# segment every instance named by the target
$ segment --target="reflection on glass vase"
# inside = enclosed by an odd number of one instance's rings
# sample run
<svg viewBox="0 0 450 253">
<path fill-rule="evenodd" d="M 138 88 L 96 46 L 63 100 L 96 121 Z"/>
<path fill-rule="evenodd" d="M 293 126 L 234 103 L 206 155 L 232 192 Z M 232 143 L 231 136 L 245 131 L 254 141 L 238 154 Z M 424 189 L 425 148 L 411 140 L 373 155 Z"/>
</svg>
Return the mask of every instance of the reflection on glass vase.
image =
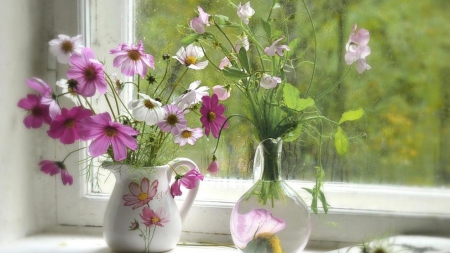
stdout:
<svg viewBox="0 0 450 253">
<path fill-rule="evenodd" d="M 267 139 L 261 142 L 256 151 L 254 165 L 255 179 L 260 178 L 236 203 L 231 215 L 230 225 L 232 238 L 235 245 L 241 252 L 250 253 L 258 253 L 262 252 L 271 253 L 287 253 L 302 252 L 308 241 L 311 230 L 309 208 L 299 195 L 281 179 L 281 157 L 282 141 L 279 137 L 278 139 Z"/>
</svg>

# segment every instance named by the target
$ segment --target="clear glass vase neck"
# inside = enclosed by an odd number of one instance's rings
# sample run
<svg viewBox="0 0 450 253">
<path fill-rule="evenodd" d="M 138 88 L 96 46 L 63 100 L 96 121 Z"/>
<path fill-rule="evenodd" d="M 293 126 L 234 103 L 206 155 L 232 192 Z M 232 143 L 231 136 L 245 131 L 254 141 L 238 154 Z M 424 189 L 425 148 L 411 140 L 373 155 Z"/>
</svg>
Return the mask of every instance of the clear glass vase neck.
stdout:
<svg viewBox="0 0 450 253">
<path fill-rule="evenodd" d="M 282 146 L 283 142 L 281 138 L 273 139 L 274 138 L 269 138 L 260 142 L 257 148 L 255 156 L 254 165 L 254 181 L 258 180 L 267 181 L 277 181 L 282 180 L 281 175 L 281 158 Z"/>
</svg>

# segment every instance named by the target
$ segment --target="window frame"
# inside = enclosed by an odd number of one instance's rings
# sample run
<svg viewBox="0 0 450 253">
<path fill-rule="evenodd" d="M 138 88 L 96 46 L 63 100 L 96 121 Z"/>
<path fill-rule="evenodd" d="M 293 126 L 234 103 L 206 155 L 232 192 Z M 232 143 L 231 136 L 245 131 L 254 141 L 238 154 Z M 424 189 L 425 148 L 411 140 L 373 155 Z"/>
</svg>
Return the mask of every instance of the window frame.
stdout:
<svg viewBox="0 0 450 253">
<path fill-rule="evenodd" d="M 324 183 L 324 191 L 331 206 L 328 214 L 312 215 L 312 230 L 311 241 L 360 243 L 369 238 L 406 233 L 415 233 L 445 235 L 450 234 L 450 203 L 450 190 L 442 188 L 426 188 L 391 186 Z M 233 204 L 253 183 L 248 180 L 223 180 L 206 178 L 200 187 L 199 198 L 195 202 L 186 219 L 182 240 L 202 240 L 227 243 L 231 242 L 229 227 L 229 219 Z M 83 34 L 86 45 L 91 45 L 97 57 L 108 62 L 106 52 L 102 55 L 97 55 L 101 48 L 112 48 L 117 45 L 116 41 L 132 42 L 133 34 L 122 31 L 134 31 L 133 13 L 134 7 L 132 0 L 121 0 L 99 1 L 77 0 L 78 32 Z M 91 181 L 87 180 L 86 174 L 82 172 L 79 177 L 75 177 L 74 183 L 70 188 L 57 182 L 57 223 L 63 225 L 94 226 L 102 226 L 103 215 L 108 201 L 108 194 L 93 193 Z M 116 15 L 117 19 L 107 23 L 98 12 L 95 17 L 95 22 L 102 22 L 102 28 L 110 29 L 105 34 L 94 36 L 90 34 L 91 13 L 97 11 L 89 6 L 95 2 L 96 6 L 117 13 L 123 10 L 127 12 Z M 289 181 L 290 185 L 310 204 L 310 196 L 301 187 L 311 187 L 314 183 L 302 181 Z M 80 152 L 79 156 L 70 157 L 66 163 L 76 165 L 78 161 L 86 157 L 86 153 Z M 218 199 L 208 194 L 214 192 L 231 192 L 228 196 Z M 56 148 L 56 157 L 64 157 L 64 149 Z M 122 32 L 117 33 L 116 27 L 121 27 Z M 177 204 L 181 203 L 183 199 L 177 199 Z M 65 72 L 56 75 L 64 76 Z M 102 37 L 107 42 L 101 41 Z M 127 96 L 132 96 L 129 91 Z"/>
</svg>

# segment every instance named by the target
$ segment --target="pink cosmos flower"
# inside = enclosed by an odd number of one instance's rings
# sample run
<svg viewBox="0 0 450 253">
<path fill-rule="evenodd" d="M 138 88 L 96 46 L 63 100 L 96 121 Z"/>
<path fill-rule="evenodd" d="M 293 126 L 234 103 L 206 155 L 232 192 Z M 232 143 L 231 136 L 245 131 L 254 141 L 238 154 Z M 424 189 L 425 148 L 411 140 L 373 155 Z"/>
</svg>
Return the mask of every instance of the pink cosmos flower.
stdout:
<svg viewBox="0 0 450 253">
<path fill-rule="evenodd" d="M 154 59 L 152 55 L 145 53 L 143 44 L 142 39 L 138 45 L 129 45 L 125 43 L 119 44 L 118 48 L 110 50 L 111 54 L 115 55 L 113 62 L 113 66 L 117 67 L 121 66 L 121 72 L 126 76 L 133 76 L 138 73 L 143 79 L 146 77 L 147 67 L 155 69 L 154 64 Z"/>
<path fill-rule="evenodd" d="M 174 135 L 177 135 L 182 131 L 180 130 L 186 128 L 187 122 L 188 121 L 184 118 L 184 114 L 183 110 L 180 110 L 177 105 L 167 105 L 163 106 L 163 108 L 166 112 L 165 116 L 163 120 L 163 121 L 158 122 L 157 125 L 163 132 L 170 132 Z"/>
<path fill-rule="evenodd" d="M 71 185 L 73 184 L 73 179 L 72 177 L 67 170 L 66 167 L 63 162 L 55 161 L 44 160 L 39 163 L 41 167 L 41 171 L 47 174 L 50 174 L 50 176 L 57 175 L 55 174 L 61 173 L 61 179 L 64 185 L 68 184 Z"/>
<path fill-rule="evenodd" d="M 188 189 L 192 189 L 196 187 L 198 183 L 199 180 L 203 180 L 204 176 L 199 172 L 197 168 L 188 171 L 186 174 L 182 175 L 177 175 L 176 178 L 175 182 L 172 184 L 171 188 L 171 192 L 172 196 L 181 196 L 182 194 L 181 189 L 181 185 Z"/>
<path fill-rule="evenodd" d="M 78 140 L 79 138 L 78 134 L 79 126 L 80 121 L 88 117 L 92 116 L 91 110 L 85 109 L 81 106 L 77 106 L 70 109 L 63 108 L 61 114 L 56 116 L 50 125 L 50 129 L 47 132 L 49 136 L 55 139 L 60 138 L 61 143 L 66 144 L 71 144 Z"/>
<path fill-rule="evenodd" d="M 217 85 L 213 87 L 213 91 L 218 97 L 218 99 L 222 101 L 225 100 L 230 97 L 230 95 L 231 87 L 229 85 L 225 86 Z"/>
<path fill-rule="evenodd" d="M 209 26 L 209 19 L 210 15 L 208 13 L 204 12 L 202 8 L 199 6 L 198 5 L 199 16 L 190 20 L 190 26 L 196 33 L 200 34 L 204 34 L 205 32 L 205 26 Z"/>
<path fill-rule="evenodd" d="M 178 105 L 179 108 L 183 110 L 187 108 L 191 105 L 196 104 L 200 102 L 203 96 L 207 96 L 208 94 L 207 90 L 210 89 L 206 86 L 203 86 L 199 87 L 201 82 L 202 81 L 198 80 L 190 84 L 188 88 L 182 95 L 175 99 L 174 103 Z"/>
<path fill-rule="evenodd" d="M 54 119 L 61 111 L 61 109 L 57 102 L 50 86 L 40 79 L 35 77 L 26 80 L 26 84 L 31 88 L 37 91 L 41 94 L 41 103 L 44 104 L 49 105 L 49 114 L 52 119 Z"/>
<path fill-rule="evenodd" d="M 185 65 L 189 68 L 196 70 L 200 70 L 206 68 L 207 64 L 208 66 L 208 61 L 204 61 L 200 62 L 199 61 L 204 55 L 203 51 L 201 47 L 195 46 L 191 44 L 186 47 L 182 47 L 177 51 L 176 56 L 173 56 L 173 58 L 177 59 L 180 63 Z"/>
<path fill-rule="evenodd" d="M 241 5 L 241 3 L 240 2 L 237 8 L 237 13 L 239 17 L 243 20 L 246 25 L 248 25 L 249 21 L 249 17 L 250 19 L 255 13 L 254 9 L 251 8 L 250 3 L 251 2 L 247 2 L 245 5 Z"/>
<path fill-rule="evenodd" d="M 260 83 L 260 86 L 265 89 L 271 89 L 276 87 L 282 81 L 281 78 L 277 77 L 273 77 L 267 74 L 263 74 L 263 78 L 262 76 Z"/>
<path fill-rule="evenodd" d="M 215 155 L 213 155 L 213 157 L 212 161 L 209 165 L 207 169 L 210 173 L 215 174 L 219 172 L 220 168 L 219 169 L 219 164 Z"/>
<path fill-rule="evenodd" d="M 149 178 L 143 178 L 140 185 L 135 182 L 131 182 L 128 186 L 131 194 L 127 194 L 123 196 L 123 200 L 125 201 L 124 206 L 133 206 L 132 208 L 133 210 L 147 204 L 153 199 L 157 192 L 157 188 L 159 183 L 158 180 L 154 180 L 150 186 Z"/>
<path fill-rule="evenodd" d="M 59 36 L 58 34 L 58 39 L 54 39 L 49 42 L 49 49 L 52 54 L 57 57 L 58 62 L 62 63 L 63 64 L 67 64 L 69 61 L 70 56 L 73 54 L 80 54 L 83 47 L 82 42 L 82 36 L 80 35 L 71 38 L 70 36 L 60 34 Z"/>
<path fill-rule="evenodd" d="M 105 112 L 88 118 L 83 119 L 80 123 L 79 137 L 83 140 L 93 140 L 89 147 L 90 156 L 97 157 L 105 153 L 111 144 L 114 154 L 114 160 L 119 161 L 124 160 L 127 156 L 127 147 L 133 150 L 137 150 L 137 140 L 132 137 L 140 133 L 129 126 L 125 126 L 117 122 L 112 122 L 109 113 Z"/>
<path fill-rule="evenodd" d="M 288 51 L 291 49 L 286 45 L 278 45 L 279 42 L 284 39 L 284 36 L 282 36 L 282 37 L 274 41 L 270 47 L 266 47 L 264 50 L 265 53 L 269 56 L 273 56 L 276 54 L 280 55 L 278 56 L 283 56 L 284 54 L 283 50 L 284 51 Z"/>
<path fill-rule="evenodd" d="M 235 48 L 236 52 L 239 52 L 242 46 L 243 47 L 244 47 L 246 51 L 248 51 L 250 47 L 250 44 L 248 40 L 248 38 L 245 34 L 237 37 L 239 38 L 235 44 Z"/>
<path fill-rule="evenodd" d="M 140 216 L 143 220 L 144 223 L 147 227 L 156 226 L 164 227 L 162 223 L 166 223 L 170 221 L 167 216 L 165 209 L 164 209 L 160 207 L 156 212 L 151 209 L 148 207 L 144 207 L 142 213 Z"/>
<path fill-rule="evenodd" d="M 228 57 L 224 57 L 221 61 L 219 65 L 219 69 L 222 70 L 226 67 L 232 67 L 232 64 Z"/>
<path fill-rule="evenodd" d="M 23 122 L 25 126 L 29 129 L 30 128 L 40 128 L 44 122 L 45 123 L 49 124 L 53 121 L 49 115 L 49 110 L 48 105 L 42 104 L 40 96 L 33 94 L 28 94 L 26 98 L 22 98 L 18 103 L 17 106 L 28 111 L 28 115 L 24 118 Z"/>
<path fill-rule="evenodd" d="M 95 60 L 95 56 L 92 50 L 88 48 L 83 48 L 81 54 L 82 55 L 73 54 L 70 58 L 70 62 L 71 68 L 67 71 L 67 75 L 69 79 L 75 79 L 78 83 L 77 87 L 79 94 L 85 97 L 90 97 L 94 95 L 97 89 L 101 94 L 105 94 L 107 90 L 107 84 L 105 79 L 104 70 L 103 71 L 104 66 L 97 60 Z"/>
<path fill-rule="evenodd" d="M 241 214 L 237 212 L 238 207 L 234 207 L 231 219 L 232 219 L 231 226 L 231 232 L 237 246 L 242 249 L 259 234 L 264 233 L 269 233 L 274 234 L 284 229 L 285 227 L 285 222 L 281 219 L 273 216 L 269 210 L 263 209 L 253 209 L 249 212 L 245 214 Z"/>
<path fill-rule="evenodd" d="M 203 135 L 203 130 L 200 128 L 196 128 L 192 129 L 188 127 L 187 127 L 183 129 L 182 128 L 178 135 L 174 136 L 174 141 L 175 143 L 179 143 L 180 146 L 183 146 L 187 144 L 194 145 L 198 138 L 202 137 Z"/>
<path fill-rule="evenodd" d="M 356 68 L 359 74 L 361 74 L 367 69 L 372 69 L 367 63 L 365 58 L 371 53 L 371 49 L 368 45 L 370 39 L 370 35 L 369 31 L 365 29 L 360 29 L 356 34 L 357 24 L 355 24 L 352 31 L 346 44 L 346 49 L 345 60 L 348 66 L 352 64 L 352 63 L 356 62 Z"/>
<path fill-rule="evenodd" d="M 205 132 L 206 136 L 209 136 L 209 133 L 212 132 L 212 135 L 216 138 L 218 138 L 219 132 L 221 128 L 226 129 L 229 124 L 224 124 L 227 118 L 223 114 L 226 109 L 224 105 L 218 103 L 218 96 L 215 94 L 213 94 L 212 97 L 206 96 L 202 97 L 203 104 L 199 112 L 203 115 L 200 119 L 204 128 L 205 128 Z"/>
</svg>

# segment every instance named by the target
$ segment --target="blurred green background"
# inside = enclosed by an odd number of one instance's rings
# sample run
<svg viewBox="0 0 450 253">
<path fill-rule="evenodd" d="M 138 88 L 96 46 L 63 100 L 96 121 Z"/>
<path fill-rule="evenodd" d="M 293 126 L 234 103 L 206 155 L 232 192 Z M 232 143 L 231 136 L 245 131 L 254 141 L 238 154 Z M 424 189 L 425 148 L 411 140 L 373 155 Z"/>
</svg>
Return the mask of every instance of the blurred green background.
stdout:
<svg viewBox="0 0 450 253">
<path fill-rule="evenodd" d="M 450 53 L 450 1 L 444 0 L 400 1 L 376 0 L 349 0 L 343 1 L 305 0 L 312 15 L 317 37 L 317 65 L 312 87 L 308 95 L 314 98 L 345 74 L 349 68 L 344 62 L 345 46 L 354 23 L 370 31 L 372 53 L 365 59 L 372 68 L 360 75 L 353 66 L 344 82 L 329 94 L 315 103 L 325 116 L 337 121 L 344 111 L 362 107 L 366 113 L 362 120 L 344 126 L 351 143 L 349 153 L 341 158 L 335 153 L 331 136 L 325 138 L 322 160 L 325 172 L 325 181 L 420 186 L 450 186 L 450 86 Z M 162 55 L 166 53 L 174 55 L 181 46 L 179 40 L 189 34 L 189 20 L 197 15 L 197 6 L 202 6 L 206 13 L 227 15 L 234 22 L 239 22 L 235 8 L 226 0 L 201 1 L 197 0 L 176 0 L 166 1 L 136 0 L 136 41 L 144 39 L 146 51 L 155 57 L 157 70 L 150 72 L 158 79 L 164 72 Z M 220 142 L 218 156 L 222 171 L 216 177 L 247 179 L 252 178 L 252 162 L 254 149 L 257 144 L 253 138 L 251 125 L 239 119 L 233 119 Z M 314 52 L 314 39 L 312 27 L 302 1 L 280 1 L 281 6 L 286 4 L 285 15 L 296 14 L 289 22 L 290 39 L 299 38 L 300 42 L 295 49 L 295 69 L 287 79 L 304 94 L 307 89 L 313 68 Z M 318 145 L 311 139 L 304 134 L 295 143 L 285 143 L 283 153 L 283 176 L 288 179 L 312 180 L 317 159 Z M 211 138 L 201 138 L 197 145 L 180 148 L 180 156 L 186 156 L 198 163 L 205 174 L 217 140 Z M 193 81 L 202 79 L 202 85 L 232 84 L 219 72 L 209 65 L 204 71 L 190 71 L 183 79 L 183 86 L 187 87 Z M 272 1 L 250 1 L 257 14 L 250 20 L 250 26 L 256 25 L 256 18 L 267 16 Z M 232 97 L 223 103 L 229 108 L 226 113 L 237 112 L 245 108 L 237 90 L 233 90 Z M 183 72 L 182 66 L 172 59 L 173 80 Z M 237 39 L 236 30 L 228 29 L 231 38 Z M 218 54 L 211 59 L 218 65 L 222 56 Z M 200 121 L 187 123 L 191 127 L 201 127 Z M 217 50 L 211 45 L 207 52 Z"/>
</svg>

